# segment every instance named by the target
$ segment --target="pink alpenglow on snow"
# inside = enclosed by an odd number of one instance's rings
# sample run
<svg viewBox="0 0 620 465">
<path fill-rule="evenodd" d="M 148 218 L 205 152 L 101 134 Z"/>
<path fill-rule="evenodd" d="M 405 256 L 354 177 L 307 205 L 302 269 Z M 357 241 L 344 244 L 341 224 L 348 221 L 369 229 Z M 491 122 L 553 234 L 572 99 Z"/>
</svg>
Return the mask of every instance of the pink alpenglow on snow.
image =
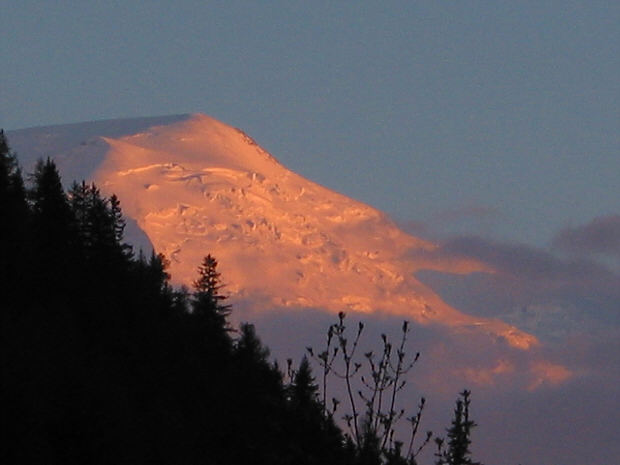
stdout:
<svg viewBox="0 0 620 465">
<path fill-rule="evenodd" d="M 447 304 L 438 294 L 414 277 L 419 270 L 434 270 L 446 273 L 494 272 L 492 265 L 459 254 L 443 253 L 438 245 L 402 232 L 383 212 L 316 184 L 284 167 L 245 133 L 200 113 L 192 116 L 90 123 L 24 130 L 17 134 L 17 141 L 33 148 L 20 151 L 36 157 L 43 151 L 56 157 L 61 173 L 69 172 L 72 179 L 94 180 L 106 195 L 117 194 L 126 217 L 143 231 L 157 251 L 168 257 L 173 284 L 191 286 L 202 258 L 209 253 L 217 257 L 231 303 L 250 303 L 253 312 L 295 312 L 304 309 L 404 318 L 418 324 L 442 328 L 455 336 L 505 347 L 510 353 L 528 351 L 541 347 L 536 337 L 500 320 L 467 314 Z M 540 359 L 539 350 L 533 350 L 531 364 L 525 369 L 534 384 L 555 384 L 571 377 L 562 366 L 533 362 Z M 508 361 L 497 360 L 497 365 L 471 370 L 463 375 L 475 384 L 488 384 L 517 372 Z"/>
<path fill-rule="evenodd" d="M 217 256 L 232 297 L 253 298 L 262 306 L 323 308 L 331 311 L 384 312 L 409 318 L 419 323 L 433 323 L 452 327 L 456 330 L 478 330 L 506 340 L 512 346 L 526 349 L 537 343 L 534 337 L 499 321 L 468 316 L 449 306 L 412 275 L 422 268 L 462 273 L 489 270 L 483 264 L 470 261 L 417 261 L 406 258 L 405 252 L 414 249 L 432 251 L 435 245 L 406 234 L 378 210 L 322 187 L 288 170 L 243 132 L 199 113 L 182 122 L 151 128 L 144 132 L 116 139 L 104 138 L 110 148 L 103 162 L 93 176 L 105 192 L 115 193 L 122 199 L 124 211 L 138 222 L 157 249 L 171 260 L 170 272 L 174 283 L 190 284 L 202 256 L 209 252 Z"/>
</svg>

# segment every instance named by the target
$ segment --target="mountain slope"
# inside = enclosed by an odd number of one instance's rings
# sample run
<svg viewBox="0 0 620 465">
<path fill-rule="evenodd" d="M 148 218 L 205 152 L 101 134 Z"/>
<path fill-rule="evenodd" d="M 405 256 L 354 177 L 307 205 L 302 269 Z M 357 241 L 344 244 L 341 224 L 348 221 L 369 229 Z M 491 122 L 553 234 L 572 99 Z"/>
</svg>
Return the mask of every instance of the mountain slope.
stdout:
<svg viewBox="0 0 620 465">
<path fill-rule="evenodd" d="M 489 270 L 482 264 L 473 262 L 412 259 L 410 251 L 433 251 L 437 246 L 402 232 L 381 212 L 309 181 L 285 168 L 244 133 L 204 115 L 194 115 L 156 121 L 134 120 L 129 131 L 118 121 L 115 130 L 84 125 L 73 127 L 71 140 L 52 128 L 45 128 L 49 147 L 64 154 L 59 167 L 75 179 L 93 179 L 106 194 L 116 193 L 120 197 L 125 214 L 137 222 L 158 251 L 163 252 L 171 261 L 170 272 L 175 283 L 190 285 L 202 256 L 212 252 L 219 260 L 232 299 L 251 300 L 256 308 L 318 308 L 332 311 L 385 312 L 417 321 L 447 326 L 459 331 L 482 331 L 515 347 L 526 349 L 538 343 L 534 337 L 502 322 L 465 315 L 443 302 L 441 298 L 414 277 L 414 272 L 423 268 L 462 273 Z M 29 142 L 18 135 L 16 149 L 24 154 L 28 149 L 28 143 L 45 147 L 47 139 L 31 129 Z"/>
</svg>

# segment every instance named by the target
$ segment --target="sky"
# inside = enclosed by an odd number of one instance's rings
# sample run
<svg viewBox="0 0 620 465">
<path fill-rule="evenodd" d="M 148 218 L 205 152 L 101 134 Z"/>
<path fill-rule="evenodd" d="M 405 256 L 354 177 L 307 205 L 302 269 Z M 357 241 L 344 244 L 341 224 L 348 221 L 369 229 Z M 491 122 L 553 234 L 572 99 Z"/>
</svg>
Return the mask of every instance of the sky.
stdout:
<svg viewBox="0 0 620 465">
<path fill-rule="evenodd" d="M 427 271 L 418 276 L 454 306 L 474 314 L 503 319 L 540 337 L 548 354 L 581 375 L 559 390 L 540 390 L 528 397 L 512 396 L 511 389 L 481 405 L 489 422 L 486 431 L 507 426 L 496 410 L 508 402 L 509 430 L 537 444 L 540 463 L 565 463 L 587 450 L 593 464 L 605 462 L 620 446 L 607 427 L 618 420 L 613 400 L 620 378 L 620 107 L 620 3 L 608 1 L 508 1 L 298 2 L 120 1 L 98 2 L 1 1 L 0 128 L 13 129 L 93 120 L 202 112 L 245 131 L 286 166 L 312 180 L 385 211 L 407 231 L 442 243 L 440 254 L 470 257 L 492 264 L 498 273 L 456 276 Z M 564 430 L 553 439 L 545 435 L 548 420 Z M 263 325 L 278 346 L 276 323 L 265 321 Z M 533 428 L 531 419 L 546 411 L 546 419 Z M 517 458 L 520 447 L 507 441 L 505 447 Z M 449 350 L 441 355 L 457 360 L 460 354 Z M 475 350 L 471 343 L 463 342 L 462 350 Z M 567 444 L 580 444 L 581 453 Z"/>
<path fill-rule="evenodd" d="M 125 2 L 31 1 L 3 2 L 1 55 L 4 64 L 0 82 L 0 125 L 6 129 L 124 117 L 202 112 L 242 129 L 293 170 L 391 214 L 397 220 L 425 223 L 433 232 L 479 234 L 547 246 L 559 228 L 583 225 L 595 217 L 617 213 L 620 188 L 618 78 L 620 71 L 620 4 L 608 1 L 380 2 L 204 2 Z"/>
</svg>

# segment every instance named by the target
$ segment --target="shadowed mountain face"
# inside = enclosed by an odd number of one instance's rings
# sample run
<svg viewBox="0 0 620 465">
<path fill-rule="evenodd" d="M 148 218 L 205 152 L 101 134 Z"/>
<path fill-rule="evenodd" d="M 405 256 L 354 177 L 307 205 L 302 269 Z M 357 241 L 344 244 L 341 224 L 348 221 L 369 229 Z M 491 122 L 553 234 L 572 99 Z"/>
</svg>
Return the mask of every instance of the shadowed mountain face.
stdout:
<svg viewBox="0 0 620 465">
<path fill-rule="evenodd" d="M 11 140 L 26 167 L 42 155 L 56 158 L 62 172 L 74 179 L 94 180 L 106 195 L 116 193 L 121 200 L 125 215 L 136 222 L 157 250 L 171 260 L 170 272 L 174 283 L 190 285 L 202 257 L 210 252 L 218 258 L 232 299 L 251 301 L 254 309 L 307 308 L 399 315 L 423 324 L 430 323 L 450 327 L 458 331 L 482 332 L 518 348 L 527 349 L 538 343 L 534 337 L 500 321 L 468 316 L 451 307 L 414 277 L 416 270 L 427 269 L 458 273 L 493 271 L 481 263 L 447 258 L 424 259 L 425 253 L 436 249 L 435 245 L 404 233 L 382 213 L 373 208 L 322 187 L 288 170 L 244 133 L 204 115 L 90 123 L 16 131 Z"/>
</svg>

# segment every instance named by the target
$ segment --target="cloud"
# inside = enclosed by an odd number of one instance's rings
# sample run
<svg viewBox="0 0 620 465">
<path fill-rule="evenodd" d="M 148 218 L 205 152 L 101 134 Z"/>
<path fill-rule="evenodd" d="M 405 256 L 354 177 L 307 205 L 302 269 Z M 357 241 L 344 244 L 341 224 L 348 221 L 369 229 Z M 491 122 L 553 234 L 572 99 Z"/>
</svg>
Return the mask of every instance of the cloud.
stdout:
<svg viewBox="0 0 620 465">
<path fill-rule="evenodd" d="M 553 239 L 553 246 L 561 250 L 578 255 L 603 254 L 612 255 L 620 259 L 620 215 L 611 215 L 594 218 L 591 222 L 584 225 L 573 228 L 566 228 L 560 231 Z"/>
<path fill-rule="evenodd" d="M 471 236 L 469 237 L 458 237 L 444 242 L 441 248 L 443 254 L 475 258 L 488 264 L 500 272 L 511 275 L 520 279 L 538 281 L 543 280 L 547 283 L 554 282 L 591 280 L 597 281 L 611 278 L 613 273 L 600 264 L 584 259 L 574 259 L 568 260 L 557 257 L 545 250 L 531 246 L 522 244 L 506 243 Z"/>
<path fill-rule="evenodd" d="M 559 329 L 566 330 L 568 325 L 577 330 L 584 330 L 579 325 L 596 321 L 602 324 L 613 322 L 617 324 L 620 317 L 620 275 L 602 264 L 587 258 L 565 258 L 559 257 L 546 250 L 528 245 L 509 243 L 469 236 L 453 238 L 442 243 L 440 248 L 430 253 L 444 260 L 448 258 L 473 259 L 486 264 L 494 273 L 476 273 L 464 276 L 458 276 L 428 271 L 415 274 L 418 278 L 431 287 L 450 304 L 464 311 L 482 316 L 499 318 L 542 337 Z"/>
</svg>

